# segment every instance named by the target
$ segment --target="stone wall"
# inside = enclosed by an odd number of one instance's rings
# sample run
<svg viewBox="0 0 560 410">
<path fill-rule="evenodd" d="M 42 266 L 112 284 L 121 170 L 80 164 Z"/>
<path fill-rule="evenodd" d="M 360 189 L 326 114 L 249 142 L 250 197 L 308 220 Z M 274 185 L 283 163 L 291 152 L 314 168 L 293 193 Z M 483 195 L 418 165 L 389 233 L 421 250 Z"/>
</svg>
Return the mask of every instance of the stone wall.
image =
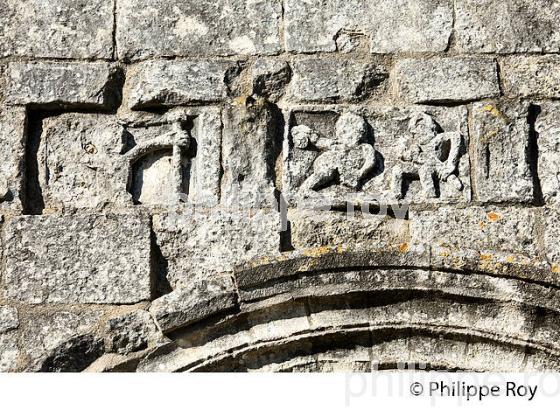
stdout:
<svg viewBox="0 0 560 410">
<path fill-rule="evenodd" d="M 429 368 L 507 371 L 560 369 L 560 73 L 560 3 L 552 0 L 123 0 L 0 0 L 0 196 L 2 260 L 0 267 L 0 371 L 304 371 L 365 370 L 396 367 L 403 362 L 422 363 Z"/>
</svg>

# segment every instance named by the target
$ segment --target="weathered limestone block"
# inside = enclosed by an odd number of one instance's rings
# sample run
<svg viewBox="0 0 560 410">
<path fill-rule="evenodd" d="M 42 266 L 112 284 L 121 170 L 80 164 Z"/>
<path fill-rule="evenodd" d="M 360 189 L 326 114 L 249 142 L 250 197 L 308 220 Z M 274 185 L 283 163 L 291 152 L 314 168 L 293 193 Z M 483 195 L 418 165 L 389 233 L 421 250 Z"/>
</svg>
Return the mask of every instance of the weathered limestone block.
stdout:
<svg viewBox="0 0 560 410">
<path fill-rule="evenodd" d="M 235 62 L 197 61 L 167 61 L 148 61 L 137 64 L 128 72 L 125 88 L 125 95 L 128 101 L 129 108 L 137 110 L 155 107 L 181 105 L 197 103 L 207 103 L 220 101 L 227 96 L 226 75 L 227 71 L 237 66 Z"/>
<path fill-rule="evenodd" d="M 234 284 L 230 277 L 220 277 L 208 280 L 195 281 L 188 284 L 184 287 L 179 288 L 170 293 L 159 298 L 152 303 L 150 308 L 150 312 L 154 317 L 158 325 L 163 332 L 168 332 L 179 328 L 184 327 L 221 312 L 234 308 L 237 302 L 237 297 L 234 288 Z"/>
<path fill-rule="evenodd" d="M 536 140 L 538 147 L 538 162 L 537 166 L 538 178 L 542 195 L 545 202 L 554 203 L 560 203 L 560 104 L 555 102 L 548 102 L 532 108 L 538 116 L 535 119 L 535 125 Z"/>
<path fill-rule="evenodd" d="M 71 113 L 45 119 L 42 125 L 42 133 L 37 153 L 38 177 L 45 208 L 53 209 L 76 208 L 93 208 L 105 203 L 116 203 L 125 204 L 129 199 L 126 190 L 128 175 L 128 169 L 121 155 L 126 147 L 128 135 L 124 127 L 118 124 L 113 116 L 100 114 L 78 114 Z"/>
<path fill-rule="evenodd" d="M 472 106 L 473 142 L 473 150 L 475 169 L 474 176 L 476 192 L 479 200 L 485 202 L 530 202 L 534 199 L 533 184 L 533 178 L 530 165 L 528 110 L 528 104 L 490 103 L 477 103 Z"/>
<path fill-rule="evenodd" d="M 337 50 L 336 38 L 345 31 L 363 34 L 369 41 L 371 52 L 376 53 L 444 51 L 447 47 L 451 33 L 453 20 L 453 9 L 452 2 L 445 0 L 421 0 L 413 2 L 401 0 L 385 0 L 374 2 L 363 0 L 312 0 L 303 2 L 299 0 L 288 0 L 285 4 L 285 34 L 287 51 L 311 53 L 323 51 L 330 52 Z"/>
<path fill-rule="evenodd" d="M 12 105 L 66 106 L 75 106 L 89 108 L 107 108 L 114 102 L 113 89 L 114 82 L 118 73 L 116 67 L 108 63 L 91 62 L 87 63 L 55 62 L 13 62 L 8 65 L 7 76 L 7 82 L 6 103 Z"/>
<path fill-rule="evenodd" d="M 546 255 L 548 260 L 552 266 L 552 271 L 557 274 L 560 272 L 560 248 L 558 244 L 560 236 L 560 212 L 558 208 L 546 208 L 543 210 L 544 228 L 544 243 Z"/>
<path fill-rule="evenodd" d="M 388 74 L 386 68 L 380 63 L 376 64 L 368 61 L 312 58 L 293 61 L 293 77 L 290 88 L 291 98 L 299 102 L 344 101 L 355 101 L 363 99 L 373 94 L 379 94 L 384 91 Z"/>
<path fill-rule="evenodd" d="M 302 106 L 293 108 L 288 116 L 289 132 L 284 144 L 284 156 L 283 193 L 291 205 L 345 207 L 347 203 L 361 204 L 368 202 L 389 205 L 402 201 L 406 203 L 448 203 L 470 201 L 470 172 L 467 151 L 468 144 L 467 113 L 465 107 L 450 108 L 421 106 L 395 107 L 380 107 Z"/>
<path fill-rule="evenodd" d="M 8 299 L 34 304 L 43 303 L 136 303 L 150 298 L 150 233 L 148 220 L 142 216 L 128 215 L 109 215 L 85 216 L 25 216 L 12 219 L 5 224 L 5 239 L 6 271 L 4 276 Z"/>
<path fill-rule="evenodd" d="M 40 312 L 32 311 L 25 316 L 22 331 L 23 350 L 29 360 L 26 370 L 37 371 L 71 371 L 75 372 L 83 370 L 103 353 L 103 341 L 94 335 L 97 322 L 101 316 L 101 312 L 93 311 L 77 312 L 69 311 L 54 311 Z"/>
<path fill-rule="evenodd" d="M 18 312 L 16 308 L 11 306 L 0 305 L 0 334 L 4 333 L 11 330 L 17 329 L 19 326 Z"/>
<path fill-rule="evenodd" d="M 109 352 L 115 352 L 121 354 L 126 354 L 145 349 L 148 347 L 148 343 L 157 339 L 158 335 L 157 329 L 151 314 L 144 310 L 138 310 L 108 320 L 105 326 L 105 350 Z"/>
<path fill-rule="evenodd" d="M 558 19 L 560 15 L 560 6 L 555 0 L 515 0 L 505 1 L 483 0 L 458 0 L 455 4 L 456 14 L 455 35 L 458 49 L 464 52 L 511 53 L 534 52 L 558 52 L 560 48 L 560 33 L 558 29 Z"/>
<path fill-rule="evenodd" d="M 284 94 L 286 86 L 290 81 L 292 76 L 292 72 L 287 62 L 280 60 L 269 58 L 259 58 L 253 65 L 251 70 L 252 82 L 252 88 L 253 94 L 267 99 L 274 102 L 279 100 Z"/>
<path fill-rule="evenodd" d="M 230 1 L 220 0 L 211 2 L 205 1 L 189 1 L 175 0 L 163 2 L 159 0 L 134 0 L 118 2 L 117 10 L 117 39 L 119 58 L 135 60 L 155 56 L 171 56 L 257 54 L 274 54 L 281 51 L 279 32 L 279 25 L 282 11 L 280 2 L 270 0 L 249 1 L 239 0 Z"/>
<path fill-rule="evenodd" d="M 224 109 L 223 118 L 223 136 L 222 159 L 223 163 L 222 194 L 222 204 L 226 207 L 246 209 L 246 207 L 259 208 L 266 207 L 270 208 L 275 207 L 276 162 L 280 155 L 283 136 L 281 126 L 283 119 L 281 114 L 277 108 L 262 98 L 248 98 L 244 100 L 238 100 Z"/>
<path fill-rule="evenodd" d="M 20 196 L 24 187 L 24 168 L 26 129 L 26 110 L 21 107 L 12 107 L 10 108 L 0 109 L 0 140 L 3 142 L 0 145 L 0 208 L 7 209 L 21 209 L 21 200 Z"/>
<path fill-rule="evenodd" d="M 402 244 L 408 242 L 408 221 L 403 219 L 397 219 L 391 216 L 382 216 L 372 211 L 371 215 L 357 213 L 353 215 L 345 213 L 290 211 L 288 215 L 291 229 L 291 243 L 295 249 L 318 248 L 328 246 L 342 246 L 357 247 L 373 245 L 380 243 L 389 244 Z"/>
<path fill-rule="evenodd" d="M 58 0 L 54 2 L 46 2 L 42 0 L 0 0 L 0 19 L 2 27 L 0 34 L 0 57 L 11 56 L 19 56 L 57 58 L 111 58 L 113 51 L 112 35 L 113 25 L 113 0 Z"/>
<path fill-rule="evenodd" d="M 434 211 L 421 211 L 411 210 L 410 217 L 410 227 L 413 246 L 436 246 L 449 249 L 467 249 L 491 253 L 506 252 L 516 254 L 522 254 L 534 257 L 538 253 L 537 220 L 534 209 L 507 208 L 471 207 L 463 209 L 454 209 L 450 207 L 442 207 Z"/>
<path fill-rule="evenodd" d="M 529 97 L 560 98 L 560 58 L 557 56 L 516 56 L 505 58 L 500 65 L 500 71 L 503 82 L 505 94 L 510 97 Z"/>
<path fill-rule="evenodd" d="M 21 356 L 21 352 L 18 343 L 18 333 L 16 330 L 20 326 L 17 308 L 10 306 L 0 305 L 0 373 L 5 372 L 16 371 L 20 366 L 19 360 Z"/>
<path fill-rule="evenodd" d="M 406 59 L 398 61 L 395 66 L 395 71 L 397 90 L 398 95 L 406 101 L 416 103 L 441 102 L 455 102 L 468 101 L 491 97 L 495 97 L 500 95 L 497 72 L 497 65 L 494 59 L 471 57 L 455 57 L 451 58 L 413 59 Z"/>
<path fill-rule="evenodd" d="M 163 214 L 154 216 L 153 225 L 157 244 L 167 264 L 167 278 L 172 288 L 186 286 L 194 281 L 214 278 L 223 272 L 231 272 L 234 266 L 244 261 L 261 257 L 278 255 L 280 250 L 280 218 L 278 213 L 261 211 L 255 212 L 212 209 L 208 214 L 199 213 L 189 214 Z"/>
<path fill-rule="evenodd" d="M 0 373 L 7 372 L 11 372 L 19 370 L 20 364 L 20 360 L 22 356 L 22 352 L 18 345 L 18 336 L 17 332 L 13 332 L 4 333 L 0 332 Z"/>
</svg>

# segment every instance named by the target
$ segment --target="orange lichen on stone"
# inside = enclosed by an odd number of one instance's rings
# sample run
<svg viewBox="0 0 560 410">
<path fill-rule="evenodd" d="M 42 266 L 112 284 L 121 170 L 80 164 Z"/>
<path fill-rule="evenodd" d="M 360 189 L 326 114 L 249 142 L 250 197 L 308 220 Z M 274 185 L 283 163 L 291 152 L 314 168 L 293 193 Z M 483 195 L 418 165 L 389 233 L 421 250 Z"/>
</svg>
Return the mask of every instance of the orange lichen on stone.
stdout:
<svg viewBox="0 0 560 410">
<path fill-rule="evenodd" d="M 496 222 L 502 219 L 502 215 L 499 214 L 495 212 L 489 212 L 487 215 L 489 221 L 492 222 Z"/>
</svg>

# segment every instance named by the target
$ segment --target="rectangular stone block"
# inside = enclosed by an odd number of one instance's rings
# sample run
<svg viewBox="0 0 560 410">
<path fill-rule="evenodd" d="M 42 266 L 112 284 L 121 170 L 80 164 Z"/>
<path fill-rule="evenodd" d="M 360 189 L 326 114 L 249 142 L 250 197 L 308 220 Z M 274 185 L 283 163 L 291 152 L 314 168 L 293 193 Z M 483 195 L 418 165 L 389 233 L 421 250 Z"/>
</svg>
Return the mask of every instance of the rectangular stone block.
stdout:
<svg viewBox="0 0 560 410">
<path fill-rule="evenodd" d="M 538 178 L 540 185 L 540 190 L 544 201 L 548 203 L 560 204 L 560 103 L 554 102 L 549 102 L 533 107 L 536 117 L 534 118 L 535 122 L 536 143 L 538 147 L 538 162 L 537 166 Z"/>
<path fill-rule="evenodd" d="M 395 66 L 395 78 L 398 96 L 409 102 L 416 103 L 448 103 L 468 101 L 491 97 L 500 96 L 496 62 L 492 59 L 467 57 L 454 57 L 452 58 L 410 59 L 398 60 Z"/>
<path fill-rule="evenodd" d="M 227 70 L 236 67 L 236 62 L 192 61 L 167 61 L 149 61 L 137 64 L 128 73 L 125 88 L 125 96 L 128 100 L 127 104 L 129 108 L 138 110 L 154 107 L 183 105 L 197 103 L 207 103 L 220 101 L 227 96 L 227 87 L 225 82 Z"/>
<path fill-rule="evenodd" d="M 504 91 L 507 96 L 512 98 L 525 97 L 560 98 L 560 58 L 557 56 L 515 56 L 506 58 L 500 63 L 500 70 Z"/>
<path fill-rule="evenodd" d="M 52 2 L 41 0 L 0 0 L 0 57 L 11 56 L 19 56 L 53 58 L 97 58 L 108 59 L 112 57 L 113 49 L 112 31 L 113 27 L 113 0 L 59 0 Z"/>
<path fill-rule="evenodd" d="M 163 214 L 154 216 L 153 225 L 157 244 L 163 257 L 167 262 L 166 277 L 172 288 L 188 285 L 196 280 L 220 277 L 221 273 L 232 271 L 235 265 L 248 260 L 278 255 L 280 251 L 280 217 L 278 213 L 262 211 L 254 212 L 215 208 L 207 213 Z"/>
<path fill-rule="evenodd" d="M 379 95 L 385 90 L 388 73 L 385 67 L 380 63 L 375 63 L 357 60 L 326 59 L 312 58 L 313 59 L 297 60 L 292 63 L 293 76 L 290 86 L 291 99 L 301 102 L 317 102 L 358 101 L 374 94 Z"/>
<path fill-rule="evenodd" d="M 530 202 L 534 199 L 533 180 L 530 164 L 528 109 L 528 104 L 502 103 L 477 103 L 472 106 L 473 152 L 475 168 L 474 173 L 474 184 L 478 200 L 485 202 Z"/>
<path fill-rule="evenodd" d="M 223 172 L 221 196 L 221 202 L 223 206 L 234 209 L 267 208 L 272 209 L 275 205 L 276 161 L 280 156 L 283 134 L 280 126 L 282 118 L 277 107 L 260 98 L 254 101 L 250 99 L 243 101 L 239 100 L 235 103 L 227 106 L 224 110 L 223 117 L 223 137 L 222 158 Z"/>
<path fill-rule="evenodd" d="M 317 248 L 325 246 L 345 246 L 354 247 L 371 246 L 379 243 L 400 245 L 408 241 L 408 220 L 398 219 L 385 215 L 379 215 L 372 211 L 371 215 L 357 213 L 352 215 L 340 212 L 300 211 L 290 211 L 288 218 L 290 222 L 292 244 L 295 249 Z"/>
<path fill-rule="evenodd" d="M 552 267 L 552 271 L 557 274 L 560 273 L 560 247 L 557 245 L 560 237 L 560 211 L 556 208 L 546 208 L 543 210 L 544 226 L 544 244 L 546 256 Z"/>
<path fill-rule="evenodd" d="M 506 252 L 534 256 L 538 252 L 537 231 L 537 220 L 534 209 L 479 207 L 474 206 L 463 209 L 442 207 L 434 211 L 411 210 L 410 217 L 410 227 L 413 246 L 419 246 L 424 245 L 441 247 L 451 249 L 497 252 Z"/>
<path fill-rule="evenodd" d="M 7 72 L 7 80 L 6 103 L 10 105 L 69 106 L 76 106 L 88 108 L 108 107 L 113 101 L 113 87 L 117 72 L 115 66 L 108 63 L 93 62 L 89 63 L 54 62 L 14 62 L 9 64 Z"/>
<path fill-rule="evenodd" d="M 467 125 L 467 111 L 465 107 L 404 106 L 350 107 L 334 106 L 305 106 L 293 107 L 286 119 L 288 129 L 284 143 L 282 192 L 292 206 L 305 207 L 346 207 L 347 203 L 360 204 L 369 203 L 387 205 L 397 205 L 395 212 L 401 211 L 400 203 L 428 203 L 432 204 L 470 202 L 469 132 Z"/>
<path fill-rule="evenodd" d="M 541 52 L 558 52 L 560 48 L 560 33 L 558 29 L 558 21 L 560 17 L 560 5 L 555 0 L 512 0 L 506 1 L 484 0 L 457 0 L 455 4 L 456 15 L 455 34 L 456 44 L 459 51 L 466 52 L 506 53 Z"/>
<path fill-rule="evenodd" d="M 281 51 L 279 32 L 279 25 L 282 11 L 280 2 L 273 0 L 242 0 L 192 1 L 172 0 L 163 2 L 159 0 L 131 0 L 117 2 L 117 47 L 120 58 L 135 60 L 156 56 L 206 56 L 219 55 L 224 56 L 240 54 L 254 55 L 259 54 L 275 54 Z"/>
<path fill-rule="evenodd" d="M 366 38 L 372 53 L 422 52 L 433 52 L 444 51 L 447 47 L 451 33 L 453 21 L 453 6 L 450 0 L 419 0 L 412 2 L 404 0 L 384 0 L 373 2 L 365 0 L 287 0 L 284 5 L 285 15 L 285 35 L 287 51 L 300 52 L 333 52 L 342 47 L 337 41 L 345 32 L 362 35 Z"/>
<path fill-rule="evenodd" d="M 27 119 L 25 107 L 7 107 L 0 110 L 0 140 L 3 142 L 0 145 L 0 209 L 4 209 L 21 210 L 21 197 L 24 186 L 24 165 Z"/>
<path fill-rule="evenodd" d="M 51 303 L 131 304 L 150 299 L 151 294 L 150 249 L 150 231 L 148 219 L 142 216 L 130 215 L 78 215 L 74 216 L 27 216 L 10 219 L 5 226 L 5 250 L 6 264 L 5 281 L 8 299 L 32 304 Z"/>
</svg>

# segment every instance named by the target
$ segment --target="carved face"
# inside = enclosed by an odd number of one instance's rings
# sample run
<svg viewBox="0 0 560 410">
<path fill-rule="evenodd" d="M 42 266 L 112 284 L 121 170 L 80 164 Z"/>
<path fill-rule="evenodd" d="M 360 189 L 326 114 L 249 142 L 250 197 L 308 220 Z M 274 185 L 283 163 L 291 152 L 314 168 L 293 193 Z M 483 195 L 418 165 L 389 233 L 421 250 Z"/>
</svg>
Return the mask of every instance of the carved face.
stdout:
<svg viewBox="0 0 560 410">
<path fill-rule="evenodd" d="M 421 139 L 425 139 L 427 136 L 429 140 L 430 139 L 437 134 L 437 125 L 431 116 L 425 113 L 420 113 L 411 118 L 408 127 L 411 134 Z"/>
<path fill-rule="evenodd" d="M 367 124 L 363 117 L 355 114 L 346 113 L 341 115 L 336 124 L 336 133 L 338 142 L 345 147 L 353 147 L 358 145 L 365 140 L 367 133 Z"/>
</svg>

